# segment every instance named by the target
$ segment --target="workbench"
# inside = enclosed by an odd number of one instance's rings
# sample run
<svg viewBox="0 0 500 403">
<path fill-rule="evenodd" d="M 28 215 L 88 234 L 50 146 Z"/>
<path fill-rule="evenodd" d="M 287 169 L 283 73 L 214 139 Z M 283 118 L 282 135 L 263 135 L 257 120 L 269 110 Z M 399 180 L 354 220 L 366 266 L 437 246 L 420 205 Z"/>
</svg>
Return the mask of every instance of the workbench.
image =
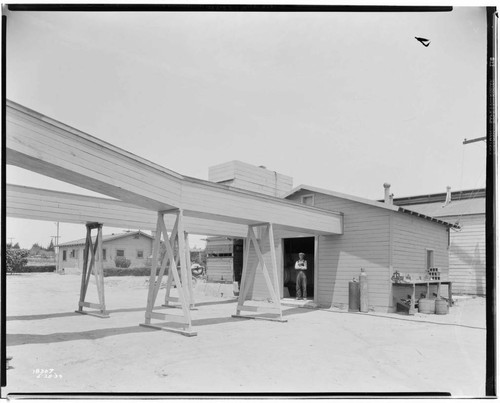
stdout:
<svg viewBox="0 0 500 403">
<path fill-rule="evenodd" d="M 419 280 L 421 281 L 401 282 L 393 282 L 393 286 L 400 287 L 412 287 L 412 289 L 410 301 L 409 314 L 415 314 L 416 311 L 415 306 L 415 293 L 416 285 L 426 285 L 426 298 L 430 297 L 429 293 L 430 285 L 437 285 L 437 298 L 440 298 L 440 291 L 441 285 L 448 285 L 448 306 L 452 306 L 453 302 L 452 297 L 452 281 L 428 280 Z"/>
</svg>

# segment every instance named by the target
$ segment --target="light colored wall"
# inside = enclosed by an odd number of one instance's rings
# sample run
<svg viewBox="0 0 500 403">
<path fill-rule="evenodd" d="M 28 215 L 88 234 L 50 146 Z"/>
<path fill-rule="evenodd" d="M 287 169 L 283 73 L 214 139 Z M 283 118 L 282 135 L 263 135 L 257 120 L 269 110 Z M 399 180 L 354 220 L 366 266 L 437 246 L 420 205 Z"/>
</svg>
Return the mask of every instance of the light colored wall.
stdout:
<svg viewBox="0 0 500 403">
<path fill-rule="evenodd" d="M 355 276 L 357 280 L 363 267 L 368 277 L 369 305 L 373 310 L 387 310 L 388 288 L 387 282 L 389 270 L 389 221 L 390 211 L 356 202 L 323 194 L 317 193 L 314 196 L 314 206 L 344 213 L 344 235 L 321 236 L 319 240 L 318 285 L 318 303 L 327 306 L 331 305 L 345 307 L 348 303 L 348 291 L 349 283 Z M 302 192 L 295 195 L 296 200 L 300 200 L 301 196 L 310 192 Z"/>
<path fill-rule="evenodd" d="M 82 269 L 83 265 L 83 255 L 84 247 L 80 245 L 76 246 L 59 247 L 58 266 L 59 269 L 64 268 L 66 272 L 71 273 L 71 272 L 80 273 Z M 75 258 L 71 258 L 70 254 L 72 250 L 76 250 L 77 254 Z M 66 251 L 66 257 L 67 257 L 66 261 L 63 261 L 63 251 Z"/>
<path fill-rule="evenodd" d="M 478 215 L 473 215 L 457 217 L 445 217 L 452 222 L 460 218 L 461 231 L 451 230 L 451 241 L 449 259 L 449 272 L 450 280 L 453 281 L 453 293 L 460 294 L 485 295 L 486 291 L 486 283 L 485 279 L 486 269 L 485 242 L 485 216 L 482 214 Z"/>
<path fill-rule="evenodd" d="M 426 220 L 407 214 L 394 214 L 393 218 L 393 256 L 392 263 L 393 271 L 397 270 L 401 273 L 410 274 L 413 280 L 425 279 L 427 264 L 427 249 L 434 250 L 434 267 L 439 268 L 441 280 L 449 281 L 449 239 L 446 227 L 440 224 Z M 402 287 L 394 287 L 392 297 L 396 300 L 407 297 L 411 292 L 410 288 Z M 418 286 L 416 292 L 415 296 L 418 300 L 420 295 L 426 291 L 426 286 Z M 447 286 L 441 286 L 441 296 L 448 296 Z M 437 286 L 431 286 L 430 291 L 430 296 L 437 292 Z"/>
<path fill-rule="evenodd" d="M 131 261 L 131 267 L 145 267 L 147 258 L 152 254 L 152 240 L 146 237 L 141 235 L 139 239 L 136 239 L 132 236 L 106 242 L 102 247 L 107 250 L 107 259 L 105 262 L 105 267 L 114 267 L 114 260 L 117 255 L 116 250 L 123 249 L 125 253 L 125 258 Z M 137 250 L 143 250 L 143 258 L 141 259 L 137 258 Z"/>
<path fill-rule="evenodd" d="M 315 194 L 315 206 L 344 213 L 345 230 L 343 235 L 321 236 L 319 240 L 319 258 L 315 265 L 316 279 L 315 301 L 322 306 L 339 305 L 348 305 L 348 284 L 354 276 L 359 276 L 361 266 L 366 270 L 369 277 L 369 303 L 373 309 L 387 309 L 389 289 L 388 285 L 389 271 L 388 265 L 389 247 L 389 231 L 388 227 L 389 213 L 381 209 L 342 199 L 320 194 Z M 293 237 L 294 233 L 275 231 L 275 246 L 278 263 L 280 286 L 283 280 L 282 238 Z M 259 271 L 256 276 L 252 298 L 257 299 L 264 299 L 268 297 L 265 286 L 265 281 L 263 276 Z M 261 247 L 267 264 L 271 264 L 269 242 L 263 239 Z M 258 262 L 255 254 L 252 249 L 249 258 L 249 267 L 256 267 Z M 291 196 L 291 200 L 300 200 L 302 192 Z"/>
<path fill-rule="evenodd" d="M 231 161 L 214 166 L 209 167 L 209 181 L 220 182 L 235 187 L 274 196 L 280 197 L 292 189 L 293 183 L 293 178 L 270 170 L 239 161 Z"/>
<path fill-rule="evenodd" d="M 314 193 L 314 206 L 344 213 L 344 235 L 321 236 L 319 240 L 319 251 L 317 295 L 317 302 L 321 304 L 345 307 L 348 303 L 348 286 L 353 277 L 358 278 L 362 266 L 368 275 L 369 307 L 377 311 L 393 311 L 392 286 L 390 279 L 394 268 L 409 269 L 425 269 L 426 255 L 425 248 L 434 249 L 435 266 L 440 267 L 447 276 L 448 270 L 448 235 L 445 226 L 419 218 L 381 208 L 323 194 Z M 290 198 L 299 201 L 302 195 L 311 194 L 303 190 Z"/>
<path fill-rule="evenodd" d="M 445 226 L 423 219 L 381 208 L 324 194 L 314 193 L 314 206 L 344 213 L 344 235 L 319 236 L 318 249 L 318 259 L 315 264 L 316 280 L 315 302 L 322 306 L 331 306 L 346 307 L 348 303 L 348 291 L 349 283 L 354 277 L 358 279 L 362 267 L 368 275 L 369 308 L 376 311 L 393 311 L 393 306 L 391 277 L 394 268 L 417 270 L 425 270 L 426 255 L 425 248 L 434 249 L 435 266 L 440 267 L 444 275 L 448 275 L 448 234 Z M 280 286 L 283 280 L 282 239 L 295 236 L 291 232 L 275 231 L 275 244 Z M 253 292 L 249 297 L 255 299 L 264 299 L 269 298 L 263 275 L 258 271 L 255 278 Z M 271 265 L 269 242 L 265 236 L 260 243 L 266 264 Z M 249 258 L 249 267 L 257 268 L 258 262 L 256 254 L 251 247 Z M 288 199 L 300 201 L 301 196 L 312 192 L 304 191 L 293 195 Z"/>
<path fill-rule="evenodd" d="M 271 298 L 263 272 L 259 268 L 259 261 L 253 243 L 251 243 L 250 252 L 248 256 L 248 265 L 249 271 L 257 269 L 254 279 L 247 277 L 253 286 L 249 289 L 254 290 L 249 294 L 249 298 L 259 300 L 263 300 Z M 259 246 L 263 255 L 264 261 L 269 270 L 272 266 L 272 259 L 269 238 L 265 233 L 263 227 L 259 227 L 256 232 L 257 236 L 259 239 Z M 279 278 L 279 282 L 280 296 L 282 296 L 282 277 L 283 268 L 281 242 L 281 232 L 274 229 L 274 243 L 276 255 Z"/>
</svg>

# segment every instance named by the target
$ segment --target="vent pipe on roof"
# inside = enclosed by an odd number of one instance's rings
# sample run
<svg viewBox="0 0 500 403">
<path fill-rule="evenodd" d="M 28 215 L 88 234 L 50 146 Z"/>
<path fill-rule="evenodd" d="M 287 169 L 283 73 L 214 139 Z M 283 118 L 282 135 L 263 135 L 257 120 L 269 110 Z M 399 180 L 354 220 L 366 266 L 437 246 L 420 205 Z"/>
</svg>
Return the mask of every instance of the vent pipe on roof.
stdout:
<svg viewBox="0 0 500 403">
<path fill-rule="evenodd" d="M 393 194 L 390 194 L 390 186 L 392 186 L 388 183 L 384 183 L 384 203 L 392 205 L 393 203 Z"/>
<path fill-rule="evenodd" d="M 441 207 L 444 207 L 451 203 L 451 187 L 449 186 L 447 186 L 447 192 L 445 201 L 443 206 Z"/>
</svg>

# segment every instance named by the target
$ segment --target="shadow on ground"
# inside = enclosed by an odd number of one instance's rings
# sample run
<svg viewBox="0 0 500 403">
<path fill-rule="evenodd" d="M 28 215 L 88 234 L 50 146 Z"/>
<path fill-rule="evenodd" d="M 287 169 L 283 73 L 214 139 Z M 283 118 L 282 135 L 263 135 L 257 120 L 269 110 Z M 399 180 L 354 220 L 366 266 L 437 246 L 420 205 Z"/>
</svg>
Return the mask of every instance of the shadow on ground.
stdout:
<svg viewBox="0 0 500 403">
<path fill-rule="evenodd" d="M 116 328 L 94 329 L 86 331 L 74 332 L 60 332 L 43 335 L 31 334 L 7 334 L 7 346 L 13 346 L 29 344 L 42 344 L 81 340 L 89 340 L 98 339 L 106 337 L 134 333 L 141 333 L 155 331 L 154 329 L 145 328 L 137 325 L 135 326 Z"/>
</svg>

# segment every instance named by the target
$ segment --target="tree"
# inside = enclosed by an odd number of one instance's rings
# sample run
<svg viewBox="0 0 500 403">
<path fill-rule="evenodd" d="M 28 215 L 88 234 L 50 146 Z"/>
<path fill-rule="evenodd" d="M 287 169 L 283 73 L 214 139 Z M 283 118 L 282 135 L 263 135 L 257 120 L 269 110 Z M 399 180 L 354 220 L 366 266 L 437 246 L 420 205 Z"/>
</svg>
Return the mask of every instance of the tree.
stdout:
<svg viewBox="0 0 500 403">
<path fill-rule="evenodd" d="M 29 253 L 31 256 L 36 255 L 38 255 L 43 248 L 37 243 L 34 243 L 29 252 Z"/>
<path fill-rule="evenodd" d="M 6 262 L 7 272 L 11 272 L 20 271 L 27 263 L 27 258 L 29 254 L 29 250 L 19 249 L 10 248 L 6 250 Z"/>
<path fill-rule="evenodd" d="M 52 238 L 50 244 L 47 248 L 46 251 L 53 252 L 54 250 L 54 246 Z"/>
</svg>

